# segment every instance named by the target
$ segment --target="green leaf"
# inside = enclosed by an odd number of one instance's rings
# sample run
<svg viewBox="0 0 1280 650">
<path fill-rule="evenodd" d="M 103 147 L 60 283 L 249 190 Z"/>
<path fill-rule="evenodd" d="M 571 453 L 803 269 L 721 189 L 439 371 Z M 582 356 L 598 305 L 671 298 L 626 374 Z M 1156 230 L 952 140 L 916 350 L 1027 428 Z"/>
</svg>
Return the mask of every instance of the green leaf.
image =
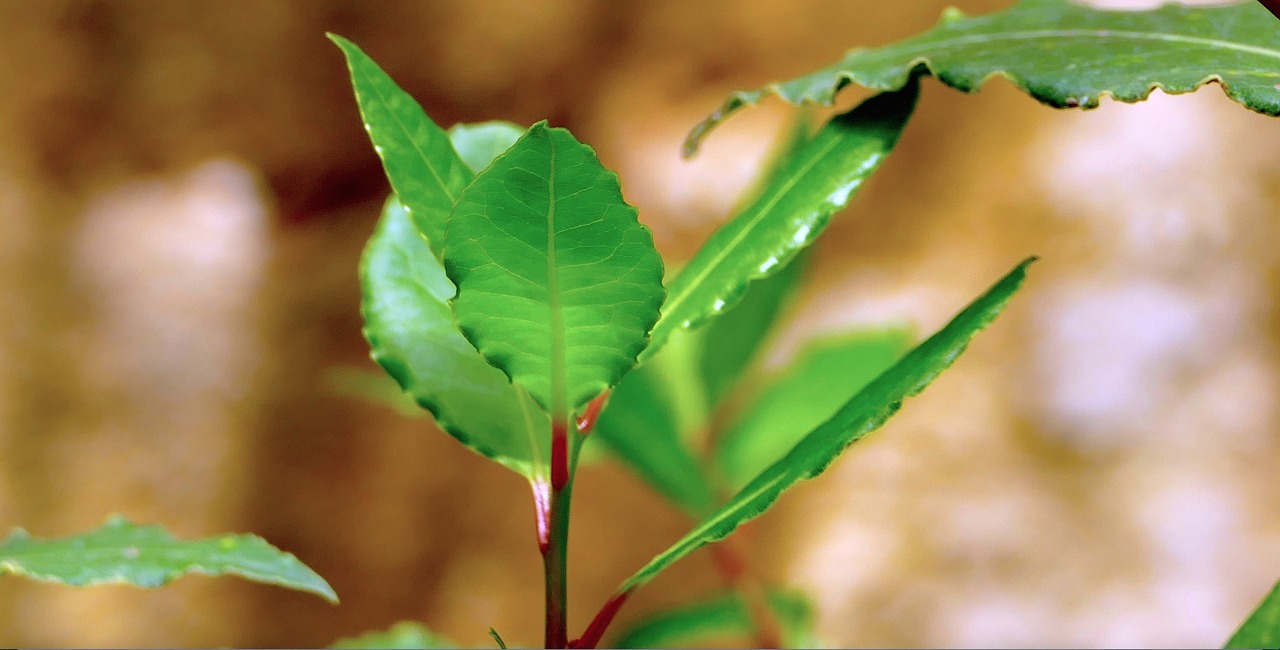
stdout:
<svg viewBox="0 0 1280 650">
<path fill-rule="evenodd" d="M 443 243 L 444 226 L 451 207 L 461 191 L 475 176 L 454 149 L 446 132 L 428 117 L 417 102 L 405 92 L 371 59 L 358 46 L 331 32 L 328 37 L 340 48 L 346 57 L 356 98 L 368 133 L 392 187 L 438 257 Z"/>
<path fill-rule="evenodd" d="M 563 129 L 546 127 L 545 121 L 534 126 L 469 185 L 459 198 L 446 228 L 445 268 L 459 289 L 451 305 L 460 329 L 490 363 L 501 369 L 559 421 L 614 384 L 633 366 L 664 298 L 662 261 L 654 248 L 649 230 L 637 222 L 635 210 L 623 200 L 616 175 L 601 166 L 594 152 Z"/>
<path fill-rule="evenodd" d="M 336 649 L 376 650 L 381 649 L 402 649 L 406 650 L 423 649 L 458 648 L 458 644 L 431 631 L 419 623 L 412 621 L 401 621 L 384 631 L 372 631 L 357 636 L 340 639 L 329 647 Z"/>
<path fill-rule="evenodd" d="M 1062 0 L 1023 0 L 1010 9 L 984 16 L 970 17 L 950 8 L 931 31 L 881 48 L 851 50 L 841 60 L 809 74 L 752 91 L 737 91 L 690 132 L 685 145 L 686 155 L 693 153 L 706 133 L 739 108 L 755 104 L 770 93 L 794 104 L 816 103 L 831 105 L 838 91 L 852 82 L 881 92 L 904 87 L 918 70 L 935 75 L 945 84 L 966 92 L 976 92 L 991 76 L 1003 76 L 1037 100 L 1054 107 L 1096 107 L 1102 94 L 1127 102 L 1142 101 L 1157 87 L 1170 94 L 1189 92 L 1210 81 L 1218 81 L 1230 98 L 1256 112 L 1280 115 L 1280 24 L 1259 3 L 1247 2 L 1221 7 L 1191 7 L 1170 3 L 1150 11 L 1100 10 Z"/>
<path fill-rule="evenodd" d="M 458 330 L 447 302 L 455 293 L 455 288 L 394 195 L 387 201 L 382 217 L 365 250 L 360 272 L 363 289 L 364 332 L 374 358 L 418 404 L 432 413 L 440 427 L 468 447 L 533 480 L 546 475 L 550 432 L 549 420 L 524 392 L 514 387 L 502 372 L 488 364 Z"/>
<path fill-rule="evenodd" d="M 652 333 L 653 342 L 644 352 L 642 360 L 655 353 L 674 331 L 693 328 L 739 301 L 749 282 L 777 272 L 800 251 L 813 242 L 836 211 L 846 206 L 852 195 L 877 168 L 896 143 L 914 107 L 918 89 L 915 83 L 902 90 L 873 97 L 851 111 L 834 118 L 783 163 L 763 193 L 745 210 L 715 232 L 671 284 L 662 315 Z"/>
<path fill-rule="evenodd" d="M 402 390 L 396 381 L 385 373 L 346 366 L 335 366 L 327 369 L 325 373 L 326 384 L 334 393 L 389 407 L 404 417 L 426 417 L 416 401 Z"/>
<path fill-rule="evenodd" d="M 849 400 L 908 351 L 914 338 L 908 329 L 899 328 L 855 332 L 814 342 L 807 346 L 783 375 L 777 378 L 725 432 L 716 448 L 716 464 L 729 489 L 736 492 L 758 474 L 781 458 L 811 430 L 830 418 Z"/>
<path fill-rule="evenodd" d="M 721 402 L 743 373 L 752 365 L 781 315 L 787 303 L 799 288 L 807 263 L 803 253 L 777 272 L 748 286 L 740 302 L 698 331 L 703 346 L 699 364 L 705 388 L 707 403 L 712 409 Z"/>
<path fill-rule="evenodd" d="M 1277 582 L 1271 591 L 1226 644 L 1225 648 L 1280 648 L 1280 582 Z"/>
<path fill-rule="evenodd" d="M 727 593 L 702 602 L 665 611 L 643 620 L 621 634 L 613 646 L 623 648 L 718 647 L 731 640 L 746 644 L 754 643 L 755 626 L 747 606 L 738 594 Z M 808 599 L 798 592 L 770 590 L 766 595 L 782 629 L 783 646 L 791 648 L 821 647 L 813 634 L 813 611 Z"/>
<path fill-rule="evenodd" d="M 624 593 L 646 583 L 665 568 L 703 546 L 726 537 L 744 523 L 760 515 L 772 505 L 784 491 L 799 482 L 819 475 L 850 445 L 881 426 L 899 409 L 903 400 L 920 392 L 964 351 L 972 337 L 996 318 L 1025 279 L 1026 268 L 1036 258 L 1030 258 L 1022 263 L 959 314 L 942 329 L 910 352 L 851 399 L 831 418 L 811 432 L 784 457 L 755 478 L 726 504 L 704 520 L 689 533 L 651 561 L 623 583 L 620 592 Z"/>
<path fill-rule="evenodd" d="M 336 604 L 339 599 L 326 581 L 292 555 L 275 548 L 259 537 L 251 535 L 227 535 L 195 541 L 179 541 L 158 525 L 134 525 L 116 514 L 95 531 L 77 536 L 55 539 L 36 539 L 20 528 L 14 529 L 0 545 L 0 575 L 8 573 L 42 581 L 77 586 L 126 583 L 148 588 L 160 587 L 185 574 L 198 573 L 212 576 L 236 575 L 249 580 L 312 593 Z"/>
<path fill-rule="evenodd" d="M 512 123 L 503 121 L 491 121 L 475 124 L 456 124 L 448 130 L 448 136 L 458 154 L 471 170 L 478 173 L 488 166 L 494 159 L 512 146 L 524 133 L 526 129 Z"/>
<path fill-rule="evenodd" d="M 627 374 L 614 390 L 598 419 L 590 439 L 597 439 L 661 494 L 695 516 L 701 516 L 711 511 L 714 505 L 714 497 L 698 462 L 684 440 L 671 389 L 674 385 L 664 363 L 670 356 L 664 354 Z"/>
</svg>

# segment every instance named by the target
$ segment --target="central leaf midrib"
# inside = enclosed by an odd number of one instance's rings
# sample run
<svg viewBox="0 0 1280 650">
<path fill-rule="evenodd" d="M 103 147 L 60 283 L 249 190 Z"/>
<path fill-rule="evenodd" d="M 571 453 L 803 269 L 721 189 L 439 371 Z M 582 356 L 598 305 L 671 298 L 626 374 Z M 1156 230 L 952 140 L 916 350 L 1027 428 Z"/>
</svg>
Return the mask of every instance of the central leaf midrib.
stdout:
<svg viewBox="0 0 1280 650">
<path fill-rule="evenodd" d="M 551 332 L 550 368 L 551 410 L 554 421 L 563 421 L 567 416 L 566 392 L 564 324 L 559 289 L 556 254 L 556 190 L 555 186 L 556 164 L 556 148 L 554 139 L 548 132 L 548 140 L 550 151 L 548 173 L 548 203 L 546 219 L 546 262 L 548 301 Z"/>
</svg>

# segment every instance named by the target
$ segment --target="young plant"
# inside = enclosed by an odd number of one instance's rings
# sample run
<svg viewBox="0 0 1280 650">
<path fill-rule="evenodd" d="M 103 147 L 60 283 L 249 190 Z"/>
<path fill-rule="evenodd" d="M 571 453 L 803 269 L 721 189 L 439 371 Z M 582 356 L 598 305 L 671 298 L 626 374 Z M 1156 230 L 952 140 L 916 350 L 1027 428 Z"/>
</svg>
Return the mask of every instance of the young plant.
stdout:
<svg viewBox="0 0 1280 650">
<path fill-rule="evenodd" d="M 810 133 L 800 129 L 766 176 L 755 199 L 722 226 L 664 287 L 664 269 L 648 233 L 622 198 L 617 177 L 565 129 L 492 123 L 443 130 L 355 44 L 330 34 L 346 57 L 364 123 L 394 191 L 364 255 L 363 270 L 365 333 L 376 361 L 459 442 L 523 475 L 531 485 L 545 576 L 546 647 L 594 647 L 629 595 L 676 561 L 727 536 L 769 508 L 788 487 L 821 473 L 845 448 L 881 425 L 961 354 L 972 337 L 998 316 L 1024 279 L 1032 257 L 1019 264 L 934 335 L 908 351 L 902 334 L 838 341 L 803 357 L 722 431 L 707 431 L 729 388 L 739 384 L 801 272 L 792 259 L 811 243 L 892 150 L 915 105 L 920 77 L 931 75 L 958 89 L 975 92 L 989 76 L 1003 75 L 1037 99 L 1052 106 L 1091 108 L 1105 95 L 1133 103 L 1157 88 L 1177 94 L 1216 80 L 1233 99 L 1258 112 L 1280 114 L 1278 26 L 1257 4 L 1198 9 L 1169 6 L 1146 12 L 1104 12 L 1057 0 L 1024 0 L 1009 10 L 974 19 L 950 9 L 932 32 L 876 50 L 856 50 L 815 74 L 735 95 L 691 132 L 685 150 L 691 155 L 707 132 L 737 109 L 773 93 L 790 102 L 831 104 L 837 91 L 853 82 L 882 92 Z M 574 477 L 582 447 L 592 431 L 610 450 L 699 523 L 686 535 L 626 580 L 577 639 L 566 628 L 568 517 Z M 800 640 L 807 605 L 783 592 L 742 579 L 737 554 L 722 550 L 720 560 L 733 594 L 661 615 L 621 638 L 626 644 L 659 645 L 710 631 L 753 632 L 761 645 Z"/>
</svg>

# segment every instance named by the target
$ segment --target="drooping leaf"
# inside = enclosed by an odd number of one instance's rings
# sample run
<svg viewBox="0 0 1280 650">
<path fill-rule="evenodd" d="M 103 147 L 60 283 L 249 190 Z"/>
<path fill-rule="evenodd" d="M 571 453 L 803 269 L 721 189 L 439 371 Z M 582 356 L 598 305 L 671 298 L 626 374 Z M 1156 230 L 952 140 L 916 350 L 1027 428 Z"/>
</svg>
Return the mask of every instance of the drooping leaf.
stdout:
<svg viewBox="0 0 1280 650">
<path fill-rule="evenodd" d="M 713 494 L 703 475 L 702 468 L 686 443 L 676 405 L 674 391 L 682 391 L 677 378 L 668 372 L 670 354 L 664 354 L 628 373 L 614 390 L 607 405 L 600 415 L 591 438 L 596 438 L 657 491 L 695 517 L 705 515 L 714 505 Z M 676 351 L 672 345 L 666 352 Z"/>
<path fill-rule="evenodd" d="M 964 351 L 972 337 L 996 318 L 1022 283 L 1032 258 L 1023 262 L 960 313 L 946 326 L 915 348 L 851 399 L 831 418 L 808 434 L 784 457 L 756 477 L 726 504 L 704 520 L 689 533 L 625 581 L 618 592 L 625 593 L 649 581 L 662 570 L 701 547 L 726 537 L 744 523 L 760 515 L 772 505 L 783 492 L 800 481 L 818 476 L 850 445 L 881 426 L 899 409 L 903 400 L 920 392 Z"/>
<path fill-rule="evenodd" d="M 385 631 L 372 631 L 357 636 L 340 639 L 329 647 L 336 649 L 365 650 L 426 650 L 461 647 L 456 643 L 431 631 L 422 624 L 412 621 L 399 621 Z"/>
<path fill-rule="evenodd" d="M 374 358 L 418 404 L 433 414 L 439 427 L 468 447 L 531 479 L 546 475 L 551 426 L 545 414 L 499 370 L 489 365 L 458 330 L 447 302 L 455 293 L 455 288 L 394 195 L 387 201 L 382 217 L 365 250 L 360 273 L 363 286 L 362 313 L 365 321 L 364 332 Z"/>
<path fill-rule="evenodd" d="M 233 534 L 193 541 L 179 541 L 158 525 L 134 525 L 118 515 L 110 518 L 100 528 L 82 535 L 53 539 L 36 539 L 18 527 L 0 545 L 0 575 L 13 574 L 41 581 L 77 586 L 108 584 L 129 584 L 149 588 L 160 587 L 183 575 L 197 573 L 213 576 L 234 575 L 253 581 L 311 593 L 337 604 L 338 598 L 326 581 L 291 554 L 280 550 L 255 535 Z"/>
<path fill-rule="evenodd" d="M 437 257 L 443 244 L 444 226 L 451 207 L 461 191 L 475 175 L 457 154 L 446 132 L 430 119 L 415 100 L 398 86 L 383 70 L 356 45 L 336 34 L 327 34 L 329 38 L 340 48 L 346 57 L 356 97 L 367 131 L 377 153 L 382 160 L 390 184 Z"/>
<path fill-rule="evenodd" d="M 782 164 L 763 193 L 747 209 L 718 229 L 672 282 L 661 318 L 653 329 L 651 345 L 643 353 L 642 360 L 657 352 L 673 331 L 698 327 L 706 320 L 737 303 L 749 283 L 779 271 L 792 258 L 816 239 L 835 212 L 846 206 L 850 198 L 892 150 L 913 109 L 918 92 L 916 83 L 901 90 L 873 97 L 851 111 L 835 117 Z"/>
<path fill-rule="evenodd" d="M 623 201 L 616 175 L 602 167 L 592 150 L 563 129 L 546 127 L 545 122 L 537 124 L 472 182 L 460 195 L 446 229 L 445 268 L 459 289 L 452 303 L 458 326 L 487 360 L 519 384 L 559 421 L 620 380 L 643 348 L 663 298 L 662 265 L 648 229 L 637 222 L 635 210 Z"/>
<path fill-rule="evenodd" d="M 1255 649 L 1280 647 L 1280 582 L 1277 582 L 1271 591 L 1229 640 L 1225 647 L 1232 649 Z"/>
<path fill-rule="evenodd" d="M 741 301 L 698 331 L 703 346 L 699 362 L 708 403 L 714 409 L 756 359 L 787 304 L 799 287 L 807 264 L 803 253 L 777 272 L 748 286 Z"/>
<path fill-rule="evenodd" d="M 755 476 L 781 458 L 811 430 L 827 420 L 866 385 L 890 367 L 910 348 L 914 337 L 907 328 L 896 328 L 854 332 L 815 342 L 806 347 L 790 367 L 767 388 L 736 421 L 726 429 L 716 448 L 715 458 L 718 469 L 728 488 L 735 492 L 743 487 Z"/>
<path fill-rule="evenodd" d="M 717 647 L 728 641 L 736 641 L 746 647 L 754 643 L 755 626 L 748 608 L 740 596 L 731 592 L 705 601 L 664 611 L 645 619 L 623 632 L 612 646 L 622 648 Z M 766 596 L 781 628 L 783 647 L 792 648 L 820 647 L 813 633 L 813 611 L 808 599 L 798 592 L 771 589 Z"/>
<path fill-rule="evenodd" d="M 832 104 L 837 91 L 851 83 L 882 91 L 901 88 L 921 69 L 963 92 L 975 92 L 992 76 L 1003 76 L 1037 100 L 1054 107 L 1095 107 L 1103 94 L 1128 103 L 1144 100 L 1156 87 L 1168 93 L 1189 92 L 1210 81 L 1218 81 L 1228 96 L 1251 110 L 1270 115 L 1280 114 L 1280 24 L 1256 1 L 1226 6 L 1190 7 L 1172 3 L 1147 11 L 1101 10 L 1063 0 L 1023 0 L 1010 9 L 972 18 L 954 9 L 946 10 L 940 23 L 928 32 L 884 47 L 850 50 L 841 60 L 809 74 L 752 91 L 737 91 L 691 131 L 684 147 L 691 155 L 707 132 L 739 108 L 757 103 L 770 93 L 792 103 Z"/>
<path fill-rule="evenodd" d="M 478 173 L 490 164 L 496 157 L 504 152 L 516 142 L 526 129 L 512 123 L 503 121 L 491 121 L 474 124 L 456 124 L 448 130 L 448 136 L 458 154 L 470 169 Z"/>
</svg>

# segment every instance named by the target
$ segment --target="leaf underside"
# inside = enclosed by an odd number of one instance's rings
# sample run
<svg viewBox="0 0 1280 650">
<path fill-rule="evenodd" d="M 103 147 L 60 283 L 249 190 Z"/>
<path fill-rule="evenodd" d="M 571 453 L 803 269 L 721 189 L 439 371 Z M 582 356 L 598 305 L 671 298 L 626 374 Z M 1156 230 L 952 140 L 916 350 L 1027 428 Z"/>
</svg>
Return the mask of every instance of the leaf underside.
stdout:
<svg viewBox="0 0 1280 650">
<path fill-rule="evenodd" d="M 616 174 L 601 166 L 594 152 L 565 130 L 538 123 L 479 175 L 458 198 L 446 228 L 445 269 L 459 290 L 451 305 L 460 329 L 487 360 L 528 391 L 554 418 L 565 418 L 621 379 L 645 344 L 665 293 L 661 283 L 663 268 L 648 229 L 637 222 L 635 209 L 623 201 Z"/>
<path fill-rule="evenodd" d="M 1280 647 L 1280 582 L 1277 582 L 1271 591 L 1231 638 L 1225 647 L 1234 649 L 1261 648 L 1273 648 Z"/>
<path fill-rule="evenodd" d="M 1100 10 L 1062 0 L 1023 0 L 1010 9 L 972 18 L 950 8 L 932 30 L 882 48 L 850 50 L 842 59 L 810 74 L 750 91 L 737 91 L 690 132 L 685 144 L 686 155 L 693 153 L 706 133 L 737 110 L 773 95 L 795 104 L 812 103 L 831 105 L 837 92 L 851 83 L 882 91 L 900 88 L 921 70 L 935 76 L 944 83 L 964 92 L 976 92 L 992 76 L 1002 76 L 1037 100 L 1055 108 L 1095 108 L 1103 94 L 1124 102 L 1142 101 L 1156 88 L 1171 94 L 1188 92 L 1216 80 L 1230 98 L 1253 111 L 1280 116 L 1280 23 L 1259 3 L 1250 1 L 1227 6 L 1194 7 L 1170 4 L 1148 11 Z"/>
<path fill-rule="evenodd" d="M 705 545 L 724 538 L 744 523 L 762 514 L 788 489 L 800 481 L 818 476 L 850 445 L 881 426 L 899 409 L 903 400 L 922 391 L 964 351 L 972 337 L 996 318 L 1023 282 L 1031 258 L 1020 264 L 936 333 L 911 351 L 852 398 L 831 418 L 808 434 L 784 457 L 756 477 L 726 504 L 704 520 L 689 533 L 634 574 L 619 588 L 622 593 L 645 584 L 665 568 Z"/>
<path fill-rule="evenodd" d="M 0 575 L 8 573 L 42 581 L 77 586 L 108 584 L 129 584 L 149 588 L 160 587 L 185 574 L 198 573 L 212 576 L 234 575 L 253 581 L 311 593 L 337 604 L 338 598 L 326 581 L 291 554 L 273 547 L 260 537 L 244 534 L 233 534 L 193 541 L 179 541 L 158 525 L 134 525 L 120 516 L 112 516 L 102 527 L 82 535 L 56 539 L 36 539 L 21 529 L 15 529 L 0 545 Z"/>
</svg>

